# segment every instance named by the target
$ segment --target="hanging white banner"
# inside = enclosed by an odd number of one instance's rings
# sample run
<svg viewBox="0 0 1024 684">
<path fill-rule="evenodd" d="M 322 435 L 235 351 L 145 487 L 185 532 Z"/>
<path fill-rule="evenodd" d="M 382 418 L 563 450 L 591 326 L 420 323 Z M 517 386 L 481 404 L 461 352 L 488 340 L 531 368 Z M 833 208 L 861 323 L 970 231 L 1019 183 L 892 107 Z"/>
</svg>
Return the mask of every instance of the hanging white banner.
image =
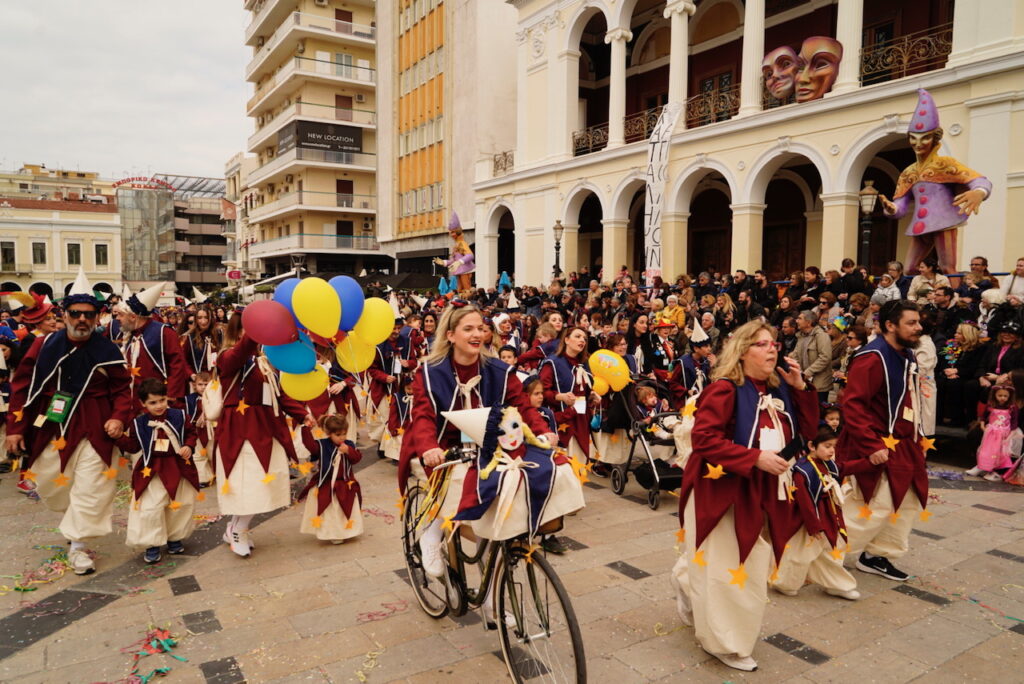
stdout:
<svg viewBox="0 0 1024 684">
<path fill-rule="evenodd" d="M 646 176 L 646 195 L 644 232 L 645 280 L 649 287 L 656 276 L 662 276 L 661 223 L 669 160 L 670 145 L 675 126 L 683 107 L 681 103 L 673 102 L 664 106 L 648 141 L 649 159 Z"/>
</svg>

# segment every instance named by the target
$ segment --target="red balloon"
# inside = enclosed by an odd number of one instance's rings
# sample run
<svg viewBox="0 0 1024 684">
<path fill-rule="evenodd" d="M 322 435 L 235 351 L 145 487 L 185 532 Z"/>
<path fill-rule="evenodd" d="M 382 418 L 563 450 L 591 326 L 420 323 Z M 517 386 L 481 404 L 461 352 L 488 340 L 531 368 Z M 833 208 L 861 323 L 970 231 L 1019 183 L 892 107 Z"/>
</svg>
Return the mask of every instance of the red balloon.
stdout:
<svg viewBox="0 0 1024 684">
<path fill-rule="evenodd" d="M 286 307 L 279 303 L 271 300 L 260 300 L 246 306 L 242 314 L 242 324 L 247 335 L 259 343 L 267 345 L 279 345 L 288 344 L 298 340 L 298 331 L 293 317 Z"/>
</svg>

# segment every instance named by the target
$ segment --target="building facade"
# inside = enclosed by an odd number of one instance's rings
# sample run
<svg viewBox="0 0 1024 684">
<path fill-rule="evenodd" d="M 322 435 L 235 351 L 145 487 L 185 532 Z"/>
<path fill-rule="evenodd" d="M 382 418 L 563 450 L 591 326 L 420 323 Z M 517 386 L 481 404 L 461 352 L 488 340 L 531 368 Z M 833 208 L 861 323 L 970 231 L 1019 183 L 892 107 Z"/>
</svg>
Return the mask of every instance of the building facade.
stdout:
<svg viewBox="0 0 1024 684">
<path fill-rule="evenodd" d="M 246 44 L 253 48 L 253 57 L 246 69 L 245 78 L 254 84 L 254 94 L 247 104 L 247 114 L 256 126 L 246 148 L 258 159 L 247 179 L 253 195 L 246 212 L 255 240 L 247 246 L 249 256 L 259 261 L 262 274 L 270 276 L 302 267 L 312 273 L 356 273 L 365 268 L 392 268 L 391 258 L 380 253 L 377 238 L 377 95 L 375 3 L 369 0 L 245 0 L 252 19 L 245 31 Z"/>
<path fill-rule="evenodd" d="M 517 35 L 516 140 L 513 167 L 480 168 L 474 185 L 478 283 L 491 283 L 501 270 L 516 271 L 520 283 L 541 283 L 553 271 L 556 221 L 563 227 L 561 269 L 604 271 L 606 280 L 623 265 L 635 272 L 643 269 L 644 216 L 647 209 L 648 139 L 665 103 L 677 103 L 682 109 L 670 138 L 660 211 L 661 270 L 667 279 L 685 272 L 763 268 L 776 278 L 809 264 L 835 269 L 843 257 L 855 257 L 877 273 L 886 260 L 906 255 L 908 222 L 887 219 L 878 206 L 862 221 L 870 227 L 868 243 L 861 247 L 859 193 L 868 181 L 890 198 L 900 171 L 915 160 L 907 144 L 907 128 L 921 87 L 929 90 L 938 106 L 944 132 L 943 151 L 989 177 L 995 189 L 960 235 L 960 268 L 977 252 L 988 257 L 994 269 L 1005 269 L 1024 253 L 1024 232 L 1011 228 L 1024 207 L 1024 156 L 1011 152 L 1024 146 L 1024 0 L 745 0 L 621 0 L 512 0 L 518 21 L 506 30 Z M 830 92 L 808 101 L 775 100 L 765 88 L 761 63 L 774 48 L 789 46 L 794 53 L 818 42 L 842 45 Z M 513 85 L 494 82 L 488 87 L 509 90 Z"/>
<path fill-rule="evenodd" d="M 383 246 L 396 257 L 399 272 L 431 273 L 432 258 L 447 255 L 450 244 L 446 229 L 452 210 L 459 213 L 469 244 L 474 242 L 473 184 L 479 164 L 490 165 L 496 156 L 511 160 L 515 137 L 515 36 L 510 29 L 516 22 L 516 10 L 506 3 L 471 0 L 402 0 L 377 6 L 380 82 L 378 87 L 379 115 L 379 205 L 380 233 Z"/>
<path fill-rule="evenodd" d="M 250 246 L 256 243 L 255 228 L 248 220 L 249 207 L 255 198 L 255 191 L 250 191 L 248 180 L 249 175 L 256 167 L 258 161 L 255 157 L 239 152 L 225 164 L 225 213 L 224 234 L 226 238 L 226 252 L 223 262 L 229 276 L 227 286 L 242 286 L 262 278 L 262 263 L 250 256 Z M 229 213 L 227 207 L 228 203 L 232 208 Z M 233 279 L 231 275 L 241 276 Z"/>
<path fill-rule="evenodd" d="M 95 289 L 109 293 L 120 291 L 122 280 L 121 274 L 122 244 L 118 210 L 110 183 L 100 179 L 96 173 L 64 170 L 49 170 L 43 165 L 25 165 L 18 172 L 0 174 L 0 291 L 32 291 L 59 299 L 69 290 L 81 266 Z"/>
</svg>

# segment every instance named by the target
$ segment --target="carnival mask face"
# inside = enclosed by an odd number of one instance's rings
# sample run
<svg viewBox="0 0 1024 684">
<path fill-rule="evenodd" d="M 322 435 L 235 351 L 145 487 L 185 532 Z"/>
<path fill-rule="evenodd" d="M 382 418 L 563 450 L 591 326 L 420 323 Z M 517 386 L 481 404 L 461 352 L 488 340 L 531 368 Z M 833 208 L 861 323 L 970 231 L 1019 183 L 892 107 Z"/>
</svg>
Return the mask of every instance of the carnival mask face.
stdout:
<svg viewBox="0 0 1024 684">
<path fill-rule="evenodd" d="M 502 450 L 509 453 L 519 448 L 524 442 L 524 434 L 521 417 L 518 411 L 514 410 L 506 410 L 499 425 L 499 430 L 498 443 Z"/>
<path fill-rule="evenodd" d="M 778 100 L 784 100 L 793 94 L 795 86 L 795 76 L 798 65 L 798 58 L 796 52 L 788 46 L 782 46 L 772 51 L 765 56 L 762 63 L 762 70 L 765 84 L 770 94 Z"/>
<path fill-rule="evenodd" d="M 937 134 L 936 130 L 919 133 L 908 133 L 908 142 L 917 157 L 923 159 L 930 155 L 940 144 L 941 136 Z"/>
<path fill-rule="evenodd" d="M 804 102 L 822 98 L 832 87 L 838 75 L 838 69 L 843 53 L 842 45 L 835 39 L 829 37 L 815 36 L 807 39 L 803 42 L 799 56 L 800 63 L 796 83 L 796 102 Z"/>
</svg>

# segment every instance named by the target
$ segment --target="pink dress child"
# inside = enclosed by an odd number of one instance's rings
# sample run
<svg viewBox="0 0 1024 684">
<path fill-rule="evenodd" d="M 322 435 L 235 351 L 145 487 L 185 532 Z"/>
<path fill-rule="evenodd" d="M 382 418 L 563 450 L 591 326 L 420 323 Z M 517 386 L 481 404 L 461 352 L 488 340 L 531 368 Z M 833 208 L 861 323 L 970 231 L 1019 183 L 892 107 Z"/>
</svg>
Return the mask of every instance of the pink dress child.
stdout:
<svg viewBox="0 0 1024 684">
<path fill-rule="evenodd" d="M 1010 433 L 1018 427 L 1018 411 L 1016 406 L 1004 409 L 988 407 L 982 419 L 987 425 L 982 441 L 977 452 L 977 466 L 983 471 L 990 472 L 1012 467 L 1012 457 L 1009 442 Z"/>
</svg>

